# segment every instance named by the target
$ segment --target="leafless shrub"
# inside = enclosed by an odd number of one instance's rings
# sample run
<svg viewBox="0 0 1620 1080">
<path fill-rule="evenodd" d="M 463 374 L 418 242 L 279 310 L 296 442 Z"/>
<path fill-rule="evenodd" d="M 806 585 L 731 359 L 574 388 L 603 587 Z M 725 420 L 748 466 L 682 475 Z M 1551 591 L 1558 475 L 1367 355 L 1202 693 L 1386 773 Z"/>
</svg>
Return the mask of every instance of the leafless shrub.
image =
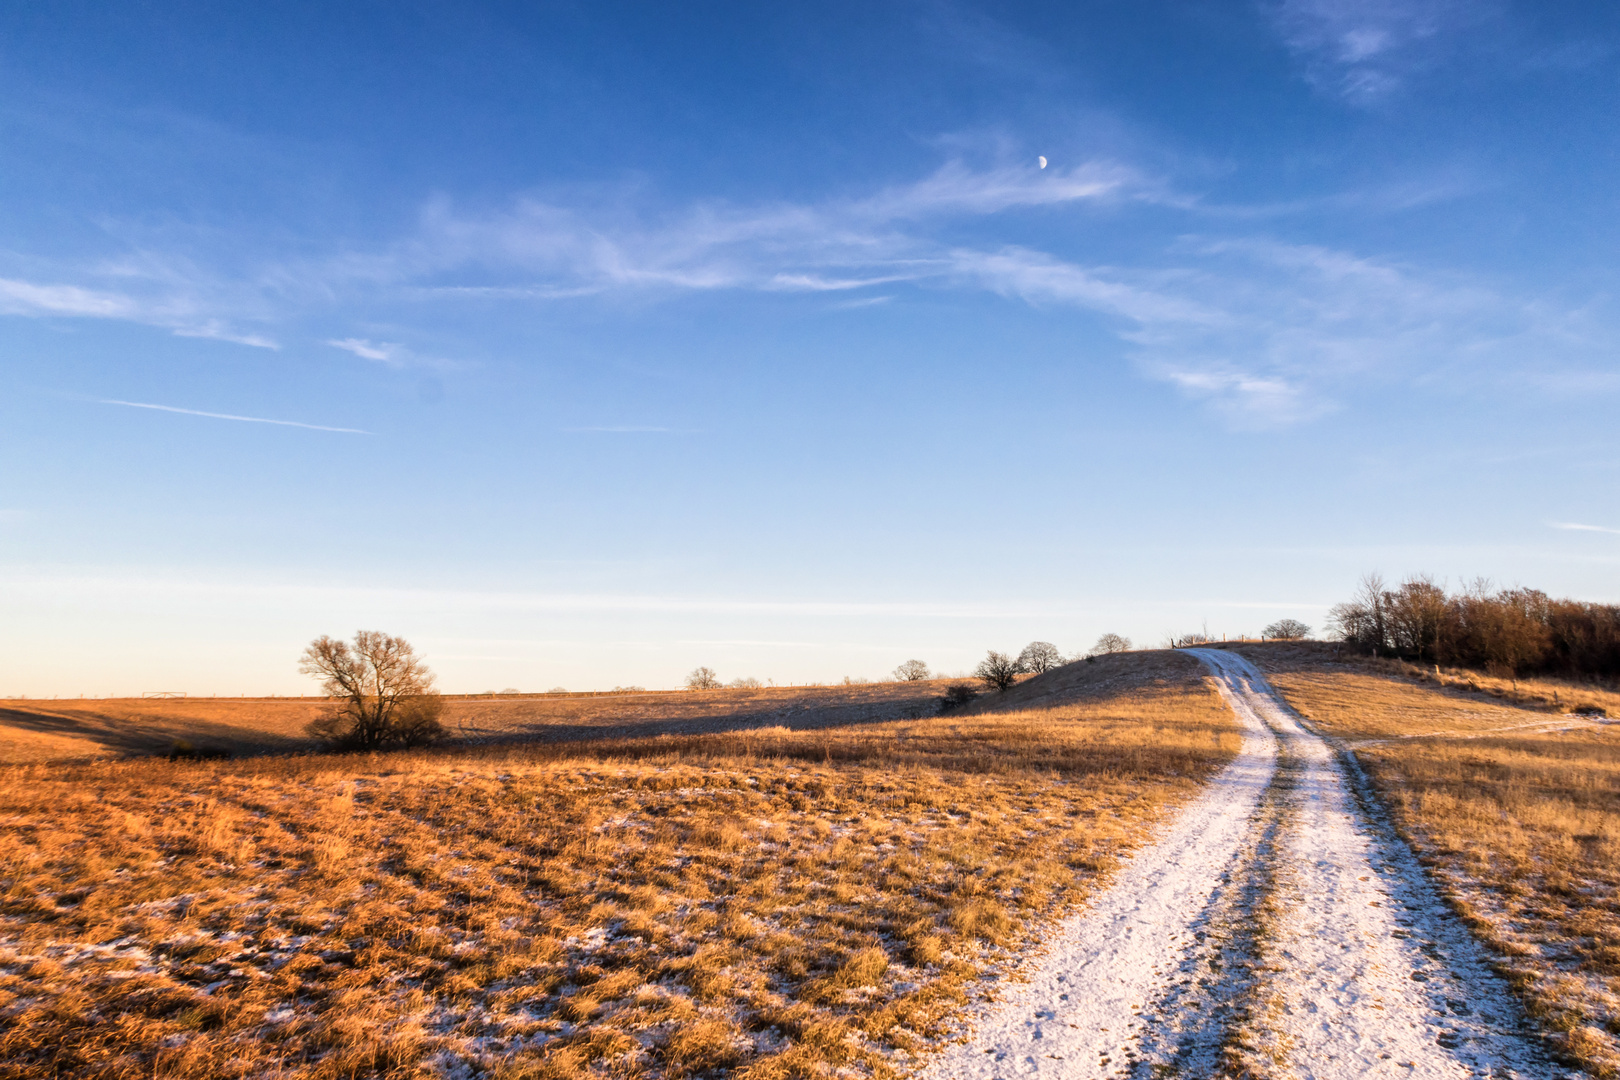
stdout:
<svg viewBox="0 0 1620 1080">
<path fill-rule="evenodd" d="M 1100 636 L 1090 651 L 1089 655 L 1094 656 L 1126 652 L 1131 651 L 1132 643 L 1129 638 L 1113 632 L 1109 632 Z"/>
<path fill-rule="evenodd" d="M 952 683 L 946 690 L 940 699 L 940 712 L 947 712 L 965 705 L 974 700 L 978 695 L 978 690 L 968 683 Z"/>
<path fill-rule="evenodd" d="M 758 689 L 762 687 L 761 681 L 754 677 L 749 676 L 747 677 L 740 677 L 731 681 L 728 685 L 732 688 L 741 689 Z"/>
<path fill-rule="evenodd" d="M 1262 632 L 1262 638 L 1272 640 L 1291 641 L 1304 640 L 1310 632 L 1310 627 L 1300 621 L 1290 618 L 1285 618 L 1267 625 Z"/>
</svg>

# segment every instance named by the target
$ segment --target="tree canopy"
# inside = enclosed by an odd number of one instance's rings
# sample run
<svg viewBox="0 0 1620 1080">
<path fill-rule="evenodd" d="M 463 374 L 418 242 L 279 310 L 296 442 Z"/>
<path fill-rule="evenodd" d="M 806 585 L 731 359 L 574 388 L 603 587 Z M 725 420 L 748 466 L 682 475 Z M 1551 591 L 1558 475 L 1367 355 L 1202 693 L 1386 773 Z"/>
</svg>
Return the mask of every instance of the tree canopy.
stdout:
<svg viewBox="0 0 1620 1080">
<path fill-rule="evenodd" d="M 910 659 L 899 665 L 893 672 L 896 681 L 920 681 L 930 678 L 931 673 L 927 663 L 917 659 Z"/>
<path fill-rule="evenodd" d="M 1003 692 L 1015 682 L 1022 669 L 1016 659 L 1008 654 L 991 650 L 975 669 L 974 675 L 989 687 Z"/>
<path fill-rule="evenodd" d="M 1055 645 L 1042 641 L 1034 641 L 1027 645 L 1018 656 L 1017 663 L 1022 671 L 1037 674 L 1044 673 L 1065 663 L 1065 658 Z"/>
</svg>

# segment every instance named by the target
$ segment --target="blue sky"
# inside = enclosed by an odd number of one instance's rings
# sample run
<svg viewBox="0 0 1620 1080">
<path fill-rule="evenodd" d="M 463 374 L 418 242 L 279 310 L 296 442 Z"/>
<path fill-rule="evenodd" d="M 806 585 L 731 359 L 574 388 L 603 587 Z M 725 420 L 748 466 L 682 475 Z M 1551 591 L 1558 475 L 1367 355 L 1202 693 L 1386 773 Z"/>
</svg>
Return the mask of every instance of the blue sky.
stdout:
<svg viewBox="0 0 1620 1080">
<path fill-rule="evenodd" d="M 451 691 L 675 685 L 695 665 L 782 682 L 880 675 L 913 655 L 949 672 L 1036 638 L 1076 651 L 1111 629 L 1148 643 L 1191 629 L 1250 634 L 1283 615 L 1314 623 L 1369 570 L 1491 580 L 1620 602 L 1617 477 L 1620 14 L 1612 5 L 1376 0 L 1190 3 L 741 5 L 535 4 L 11 5 L 0 25 L 0 693 L 300 692 L 295 655 L 313 635 L 382 628 L 416 641 Z"/>
</svg>

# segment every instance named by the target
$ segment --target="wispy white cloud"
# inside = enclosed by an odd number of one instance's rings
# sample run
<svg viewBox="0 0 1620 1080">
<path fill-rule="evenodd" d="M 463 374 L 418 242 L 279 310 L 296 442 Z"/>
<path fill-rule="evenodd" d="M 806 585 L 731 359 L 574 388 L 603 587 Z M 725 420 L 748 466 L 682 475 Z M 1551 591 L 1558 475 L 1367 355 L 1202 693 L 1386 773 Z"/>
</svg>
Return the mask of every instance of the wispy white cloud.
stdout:
<svg viewBox="0 0 1620 1080">
<path fill-rule="evenodd" d="M 247 416 L 189 409 L 158 404 L 134 402 L 114 399 L 101 399 L 98 403 L 225 420 L 301 428 L 327 432 L 371 435 L 371 432 L 359 429 L 312 424 L 303 422 Z"/>
<path fill-rule="evenodd" d="M 1078 614 L 1088 610 L 1084 604 L 1035 602 L 955 602 L 866 600 L 862 599 L 809 600 L 775 597 L 548 592 L 327 585 L 284 582 L 201 581 L 177 575 L 130 575 L 119 573 L 49 573 L 33 567 L 0 567 L 0 584 L 8 593 L 46 595 L 54 588 L 58 595 L 137 595 L 161 597 L 175 602 L 190 599 L 212 604 L 227 598 L 241 598 L 261 605 L 296 609 L 332 605 L 372 610 L 380 606 L 397 606 L 418 612 L 609 612 L 689 614 L 904 617 L 959 619 L 1023 619 L 1042 614 Z"/>
<path fill-rule="evenodd" d="M 1210 401 L 1224 412 L 1246 423 L 1275 424 L 1293 423 L 1326 410 L 1326 403 L 1310 394 L 1305 388 L 1276 374 L 1263 375 L 1228 369 L 1193 370 L 1164 366 L 1149 371 L 1192 397 Z"/>
<path fill-rule="evenodd" d="M 1283 43 L 1301 59 L 1306 77 L 1318 88 L 1356 104 L 1371 104 L 1394 93 L 1416 72 L 1430 66 L 1460 30 L 1500 17 L 1504 8 L 1501 0 L 1279 0 L 1264 7 Z"/>
<path fill-rule="evenodd" d="M 11 279 L 0 279 L 0 313 L 25 315 L 62 315 L 101 318 L 132 318 L 139 308 L 131 298 L 114 293 L 87 289 L 70 285 L 45 285 Z"/>
<path fill-rule="evenodd" d="M 275 349 L 277 344 L 266 336 L 237 331 L 220 319 L 196 316 L 184 309 L 189 306 L 170 299 L 153 302 L 117 292 L 68 284 L 45 284 L 0 277 L 0 314 L 40 317 L 68 317 L 125 320 L 162 327 L 179 336 L 223 340 L 255 347 Z"/>
<path fill-rule="evenodd" d="M 133 319 L 252 344 L 274 343 L 231 328 L 274 313 L 409 303 L 577 303 L 589 297 L 651 298 L 724 290 L 839 297 L 826 309 L 890 303 L 907 289 L 986 291 L 1038 307 L 1089 312 L 1111 329 L 1140 371 L 1244 424 L 1294 423 L 1330 411 L 1342 397 L 1384 380 L 1477 386 L 1483 373 L 1499 381 L 1532 379 L 1550 393 L 1560 386 L 1612 387 L 1613 315 L 1505 293 L 1467 275 L 1257 235 L 1252 219 L 1209 208 L 1129 166 L 1103 161 L 1039 170 L 1032 161 L 976 169 L 955 160 L 912 183 L 893 184 L 867 195 L 798 204 L 695 204 L 652 213 L 634 192 L 568 205 L 526 197 L 497 210 L 468 210 L 442 198 L 425 206 L 414 233 L 378 250 L 264 267 L 248 282 L 220 282 L 187 261 L 147 255 L 91 268 L 83 282 L 39 286 L 20 278 L 0 278 L 0 312 Z M 1072 228 L 1057 229 L 1068 255 L 1003 241 L 999 217 L 1016 213 L 1025 239 L 1031 213 L 1066 226 L 1090 208 L 1112 212 L 1128 204 L 1160 212 L 1127 266 L 1087 260 Z M 411 329 L 373 321 L 371 330 L 326 338 L 327 346 L 394 368 L 463 366 L 423 356 L 398 341 Z M 1342 57 L 1376 57 L 1398 47 L 1374 36 L 1341 41 Z M 1361 25 L 1299 0 L 1277 17 Z M 1418 40 L 1431 23 L 1389 15 L 1390 35 Z M 1351 4 L 1366 22 L 1385 8 Z M 1188 221 L 1222 234 L 1185 233 Z"/>
<path fill-rule="evenodd" d="M 452 370 L 469 366 L 463 362 L 421 355 L 414 350 L 402 344 L 387 342 L 379 342 L 356 337 L 327 340 L 324 344 L 350 353 L 358 357 L 398 370 L 410 368 L 421 369 Z"/>
<path fill-rule="evenodd" d="M 399 346 L 386 343 L 376 343 L 360 338 L 329 339 L 326 344 L 339 349 L 347 351 L 361 358 L 393 365 L 397 363 Z"/>
<path fill-rule="evenodd" d="M 783 274 L 776 275 L 768 281 L 764 287 L 771 290 L 790 291 L 828 292 L 845 291 L 915 279 L 914 275 L 890 275 L 870 277 L 842 278 L 829 278 L 814 274 Z"/>
<path fill-rule="evenodd" d="M 621 289 L 670 290 L 766 289 L 780 291 L 843 291 L 948 275 L 952 267 L 928 236 L 930 222 L 943 217 L 986 217 L 1017 209 L 1049 208 L 1119 199 L 1159 199 L 1157 185 L 1122 165 L 1098 162 L 1041 171 L 1033 163 L 976 170 L 953 161 L 918 182 L 892 186 L 866 197 L 821 203 L 754 206 L 698 205 L 650 222 L 612 206 L 588 211 L 526 199 L 498 213 L 467 214 L 442 199 L 426 207 L 419 237 L 363 265 L 363 272 L 397 280 L 452 273 L 533 274 L 545 279 L 515 286 L 510 283 L 438 285 L 438 291 L 518 299 L 564 298 Z"/>
<path fill-rule="evenodd" d="M 209 321 L 201 324 L 191 325 L 184 324 L 170 327 L 175 336 L 219 340 L 252 347 L 275 350 L 280 348 L 279 344 L 273 339 L 263 335 L 249 333 L 236 330 L 218 321 Z"/>
<path fill-rule="evenodd" d="M 1020 207 L 1051 206 L 1116 197 L 1161 200 L 1163 192 L 1134 170 L 1114 162 L 1087 162 L 1065 169 L 1055 167 L 1043 170 L 1033 165 L 1003 166 L 988 170 L 973 170 L 960 161 L 950 162 L 930 176 L 915 183 L 895 187 L 850 205 L 851 216 L 885 223 L 947 213 L 992 214 Z"/>
<path fill-rule="evenodd" d="M 1162 279 L 1161 290 L 1221 313 L 1219 321 L 1146 320 L 1120 334 L 1138 346 L 1135 356 L 1144 371 L 1229 412 L 1259 422 L 1294 422 L 1332 410 L 1341 398 L 1399 384 L 1424 385 L 1453 396 L 1520 382 L 1526 356 L 1537 356 L 1539 375 L 1600 365 L 1616 344 L 1611 321 L 1532 298 L 1516 297 L 1463 274 L 1406 265 L 1319 246 L 1250 239 L 1189 240 L 1173 253 L 1186 272 Z"/>
<path fill-rule="evenodd" d="M 1068 207 L 1136 200 L 1203 213 L 1194 203 L 1127 168 L 1108 164 L 1076 167 L 1047 179 L 1033 166 L 974 171 L 954 162 L 914 184 L 894 186 L 869 197 L 809 205 L 693 208 L 651 223 L 605 211 L 598 214 L 529 202 L 495 215 L 462 215 L 446 202 L 430 207 L 417 250 L 436 273 L 545 274 L 549 281 L 504 295 L 523 300 L 619 291 L 720 289 L 852 294 L 851 303 L 883 300 L 859 296 L 863 290 L 896 286 L 986 290 L 1040 307 L 1088 310 L 1109 320 L 1141 370 L 1245 424 L 1294 423 L 1332 410 L 1341 392 L 1372 380 L 1434 380 L 1495 365 L 1504 372 L 1523 368 L 1500 360 L 1514 350 L 1564 356 L 1601 352 L 1607 331 L 1581 342 L 1568 316 L 1532 301 L 1516 300 L 1462 275 L 1413 267 L 1318 245 L 1284 243 L 1257 235 L 1190 237 L 1145 252 L 1137 266 L 1094 265 L 1023 246 L 945 245 L 929 218 L 971 219 L 985 233 L 988 218 L 1015 208 Z M 1204 221 L 1232 221 L 1217 212 Z"/>
<path fill-rule="evenodd" d="M 441 198 L 426 205 L 415 234 L 376 251 L 343 253 L 287 263 L 268 263 L 244 274 L 209 268 L 185 256 L 154 253 L 149 235 L 131 239 L 131 253 L 78 268 L 72 281 L 44 284 L 18 277 L 0 278 L 0 313 L 118 319 L 164 327 L 177 334 L 275 348 L 269 336 L 240 329 L 243 324 L 329 304 L 336 298 L 397 297 L 448 300 L 557 301 L 618 292 L 666 293 L 733 289 L 790 292 L 852 292 L 910 281 L 945 281 L 963 269 L 931 236 L 943 219 L 987 218 L 1013 211 L 1165 197 L 1156 184 L 1117 162 L 1089 162 L 1042 170 L 1029 161 L 976 169 L 954 160 L 916 182 L 890 185 L 868 195 L 809 204 L 732 205 L 706 202 L 651 216 L 636 212 L 633 199 L 600 199 L 593 205 L 558 205 L 527 197 L 500 211 L 468 212 Z M 350 333 L 327 339 L 331 346 L 389 366 L 446 366 L 396 343 Z"/>
<path fill-rule="evenodd" d="M 1016 296 L 1033 303 L 1051 302 L 1068 304 L 1117 315 L 1148 326 L 1166 323 L 1218 324 L 1227 320 L 1222 312 L 1193 300 L 1149 286 L 1134 284 L 1122 280 L 1126 275 L 1118 271 L 1083 267 L 1034 250 L 1008 248 L 993 252 L 959 249 L 950 253 L 949 267 L 955 276 L 971 279 L 1000 294 Z"/>
<path fill-rule="evenodd" d="M 1567 522 L 1549 522 L 1549 526 L 1556 529 L 1575 531 L 1593 532 L 1607 534 L 1620 535 L 1620 528 L 1615 528 Z"/>
<path fill-rule="evenodd" d="M 1332 410 L 1338 393 L 1358 380 L 1433 378 L 1490 360 L 1508 348 L 1552 344 L 1558 319 L 1458 275 L 1422 270 L 1335 249 L 1248 236 L 1190 237 L 1144 254 L 1143 266 L 1092 265 L 1022 246 L 983 247 L 940 244 L 929 217 L 984 219 L 1015 208 L 1061 207 L 1139 199 L 1177 208 L 1193 204 L 1128 168 L 1107 164 L 1071 168 L 1046 178 L 1033 166 L 974 171 L 954 162 L 914 184 L 894 186 L 869 197 L 811 205 L 692 208 L 652 223 L 609 211 L 595 213 L 526 201 L 503 213 L 466 216 L 444 201 L 430 208 L 413 256 L 434 273 L 543 274 L 550 280 L 527 287 L 470 287 L 480 295 L 532 301 L 620 291 L 748 290 L 851 294 L 845 305 L 883 302 L 896 286 L 986 290 L 1037 306 L 1086 310 L 1109 320 L 1141 370 L 1244 424 L 1291 424 Z M 886 296 L 860 296 L 879 287 Z"/>
<path fill-rule="evenodd" d="M 824 617 L 919 618 L 1026 621 L 1033 618 L 1088 617 L 1100 610 L 1132 611 L 1143 607 L 1164 608 L 1313 610 L 1327 605 L 1287 601 L 1235 601 L 1200 598 L 1143 602 L 1139 599 L 1071 598 L 1060 600 L 952 601 L 865 598 L 809 599 L 761 596 L 534 591 L 519 589 L 474 589 L 263 581 L 204 579 L 193 573 L 0 565 L 0 587 L 9 595 L 53 599 L 116 596 L 156 597 L 165 603 L 245 601 L 264 609 L 277 608 L 302 612 L 334 608 L 369 611 L 398 608 L 415 614 L 453 612 L 554 612 L 819 616 Z"/>
<path fill-rule="evenodd" d="M 896 298 L 890 294 L 873 296 L 859 297 L 841 301 L 828 306 L 833 310 L 850 310 L 873 307 L 889 304 Z"/>
</svg>

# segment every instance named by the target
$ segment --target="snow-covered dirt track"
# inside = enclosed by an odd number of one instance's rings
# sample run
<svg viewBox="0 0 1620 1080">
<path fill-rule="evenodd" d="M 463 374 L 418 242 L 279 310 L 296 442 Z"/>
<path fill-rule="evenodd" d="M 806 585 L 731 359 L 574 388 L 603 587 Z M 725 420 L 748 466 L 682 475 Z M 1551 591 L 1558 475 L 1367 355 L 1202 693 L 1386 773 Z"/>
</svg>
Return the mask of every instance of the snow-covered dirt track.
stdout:
<svg viewBox="0 0 1620 1080">
<path fill-rule="evenodd" d="M 1553 1077 L 1567 1075 L 1546 1059 L 1506 984 L 1491 971 L 1483 952 L 1437 897 L 1407 846 L 1391 832 L 1354 766 L 1303 725 L 1253 666 L 1237 654 L 1201 648 L 1189 651 L 1207 666 L 1245 731 L 1242 752 L 1152 845 L 1140 851 L 1083 913 L 1067 920 L 1004 998 L 977 1017 L 972 1038 L 945 1051 L 927 1068 L 929 1077 L 1202 1077 L 1243 1074 L 1328 1080 L 1353 1077 Z"/>
</svg>

